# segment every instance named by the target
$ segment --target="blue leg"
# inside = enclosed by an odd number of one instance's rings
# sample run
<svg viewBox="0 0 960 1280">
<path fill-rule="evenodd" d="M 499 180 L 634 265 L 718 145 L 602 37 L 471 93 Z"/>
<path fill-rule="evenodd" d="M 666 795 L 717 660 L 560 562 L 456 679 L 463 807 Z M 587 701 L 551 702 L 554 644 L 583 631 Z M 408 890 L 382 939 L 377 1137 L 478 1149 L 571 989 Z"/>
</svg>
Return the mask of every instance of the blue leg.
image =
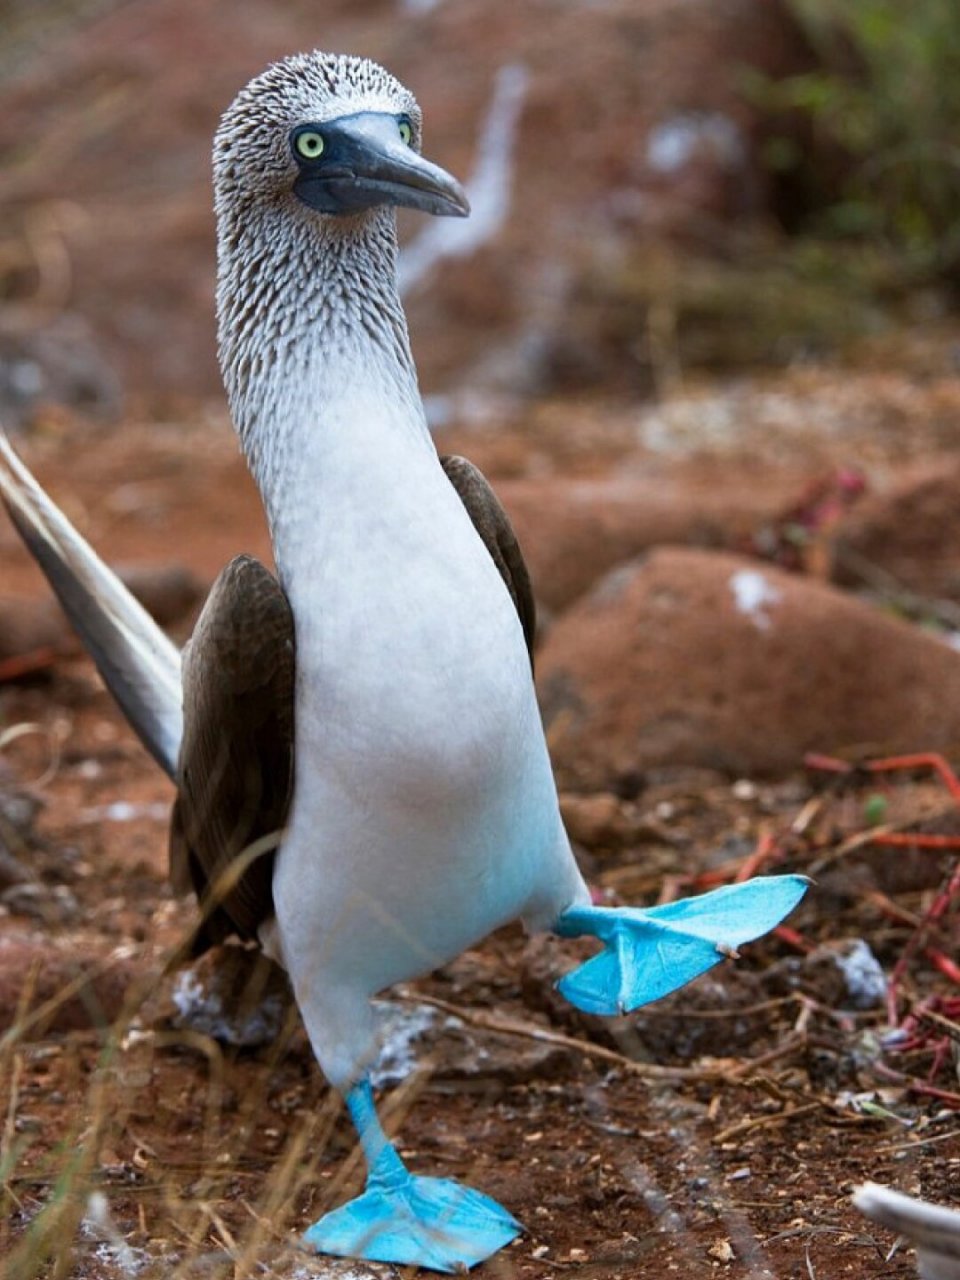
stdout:
<svg viewBox="0 0 960 1280">
<path fill-rule="evenodd" d="M 305 1242 L 320 1253 L 403 1265 L 412 1264 L 444 1272 L 461 1272 L 479 1263 L 513 1240 L 522 1229 L 509 1213 L 490 1198 L 451 1180 L 411 1176 L 378 1121 L 370 1085 L 365 1081 L 355 1086 L 345 1099 L 360 1139 L 368 1169 L 366 1189 L 358 1198 L 324 1216 L 305 1233 Z"/>
<path fill-rule="evenodd" d="M 736 955 L 736 948 L 763 935 L 778 924 L 798 904 L 810 882 L 805 877 L 790 875 L 761 877 L 651 909 L 578 906 L 564 912 L 553 927 L 560 936 L 593 935 L 605 943 L 604 950 L 558 982 L 558 990 L 575 1006 L 593 1014 L 612 1015 L 628 1012 L 672 992 L 713 967 L 726 956 Z"/>
</svg>

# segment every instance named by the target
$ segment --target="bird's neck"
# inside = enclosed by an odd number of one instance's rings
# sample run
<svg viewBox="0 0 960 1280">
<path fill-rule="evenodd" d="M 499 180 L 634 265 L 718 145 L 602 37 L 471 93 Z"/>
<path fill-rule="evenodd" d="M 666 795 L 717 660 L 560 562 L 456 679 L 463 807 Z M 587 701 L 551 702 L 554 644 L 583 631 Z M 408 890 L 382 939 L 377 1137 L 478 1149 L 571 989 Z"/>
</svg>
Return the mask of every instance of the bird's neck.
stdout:
<svg viewBox="0 0 960 1280">
<path fill-rule="evenodd" d="M 377 446 L 379 437 L 394 444 L 401 438 L 413 450 L 431 449 L 396 281 L 397 242 L 393 212 L 387 210 L 333 227 L 319 227 L 314 219 L 291 219 L 288 209 L 248 211 L 233 219 L 221 218 L 218 239 L 218 334 L 221 366 L 233 420 L 264 502 L 274 538 L 307 497 L 322 501 L 324 488 L 335 483 L 344 465 L 361 466 L 364 451 Z"/>
</svg>

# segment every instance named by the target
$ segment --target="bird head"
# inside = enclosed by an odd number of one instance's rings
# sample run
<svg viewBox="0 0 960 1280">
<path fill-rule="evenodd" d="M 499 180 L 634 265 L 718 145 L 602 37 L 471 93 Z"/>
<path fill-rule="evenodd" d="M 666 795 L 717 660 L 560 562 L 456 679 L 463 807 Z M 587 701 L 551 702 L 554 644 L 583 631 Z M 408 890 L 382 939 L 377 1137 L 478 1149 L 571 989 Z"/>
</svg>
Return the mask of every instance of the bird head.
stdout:
<svg viewBox="0 0 960 1280">
<path fill-rule="evenodd" d="M 214 174 L 218 209 L 252 203 L 280 205 L 303 214 L 338 219 L 389 206 L 405 206 L 436 215 L 466 216 L 470 208 L 462 187 L 450 174 L 421 156 L 421 111 L 409 91 L 377 64 L 363 58 L 316 52 L 292 56 L 269 67 L 241 91 L 221 120 L 214 144 Z"/>
</svg>

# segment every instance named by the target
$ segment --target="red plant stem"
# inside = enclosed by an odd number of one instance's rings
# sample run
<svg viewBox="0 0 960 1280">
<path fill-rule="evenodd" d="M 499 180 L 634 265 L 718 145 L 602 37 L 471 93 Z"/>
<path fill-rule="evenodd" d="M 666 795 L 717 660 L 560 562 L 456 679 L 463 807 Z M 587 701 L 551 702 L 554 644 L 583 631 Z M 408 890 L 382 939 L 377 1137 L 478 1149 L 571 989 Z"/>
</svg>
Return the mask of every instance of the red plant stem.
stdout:
<svg viewBox="0 0 960 1280">
<path fill-rule="evenodd" d="M 872 773 L 928 768 L 937 773 L 955 800 L 960 804 L 960 781 L 945 758 L 939 753 L 928 752 L 889 757 L 871 761 L 865 767 Z"/>
<path fill-rule="evenodd" d="M 948 1056 L 951 1048 L 951 1041 L 949 1036 L 940 1036 L 935 1044 L 932 1064 L 927 1074 L 927 1084 L 931 1083 L 937 1076 Z"/>
<path fill-rule="evenodd" d="M 906 1086 L 910 1091 L 939 1099 L 954 1109 L 960 1109 L 960 1095 L 959 1095 L 913 1079 L 906 1081 Z"/>
<path fill-rule="evenodd" d="M 847 762 L 824 754 L 811 752 L 804 755 L 803 762 L 806 768 L 824 772 L 832 772 L 842 774 L 848 774 L 852 772 L 854 767 Z"/>
<path fill-rule="evenodd" d="M 935 751 L 887 757 L 867 762 L 858 766 L 872 773 L 879 773 L 928 768 L 937 774 L 955 800 L 960 804 L 960 781 L 945 757 Z M 820 771 L 847 774 L 853 772 L 855 767 L 848 762 L 820 753 L 807 753 L 804 757 L 804 767 Z"/>
<path fill-rule="evenodd" d="M 897 1026 L 896 1005 L 896 993 L 908 963 L 927 927 L 943 915 L 952 899 L 960 889 L 960 862 L 958 862 L 946 888 L 934 901 L 907 941 L 888 981 L 887 994 L 887 1005 L 888 1021 L 891 1026 Z M 960 967 L 941 952 L 932 948 L 927 948 L 924 953 L 941 973 L 960 985 Z"/>
<path fill-rule="evenodd" d="M 888 1021 L 891 1026 L 897 1026 L 897 996 L 899 985 L 908 964 L 928 926 L 942 917 L 950 904 L 960 891 L 960 861 L 959 859 L 947 886 L 936 898 L 907 941 L 888 981 L 886 998 Z M 861 767 L 874 774 L 924 768 L 932 770 L 940 779 L 956 802 L 960 804 L 960 780 L 943 755 L 933 752 L 926 752 L 886 757 L 868 762 Z M 910 847 L 937 850 L 960 850 L 960 835 L 878 833 L 870 842 L 876 845 L 890 847 Z M 817 753 L 810 753 L 803 759 L 807 768 L 848 775 L 854 767 L 844 761 Z M 937 949 L 925 948 L 925 955 L 936 969 L 950 980 L 960 985 L 960 966 Z"/>
<path fill-rule="evenodd" d="M 955 1108 L 960 1109 L 960 1095 L 924 1083 L 895 1070 L 882 1063 L 877 1063 L 874 1068 L 877 1075 L 895 1082 L 913 1092 L 936 1098 Z"/>
<path fill-rule="evenodd" d="M 767 832 L 760 836 L 755 850 L 743 860 L 733 879 L 735 884 L 746 881 L 756 874 L 763 864 L 773 857 L 777 850 L 776 841 L 771 833 Z"/>
<path fill-rule="evenodd" d="M 935 968 L 943 975 L 956 984 L 960 986 L 960 967 L 952 960 L 941 952 L 927 947 L 925 954 Z"/>
<path fill-rule="evenodd" d="M 923 833 L 904 833 L 882 833 L 871 837 L 870 843 L 883 846 L 910 847 L 934 849 L 949 849 L 960 850 L 960 835 L 943 835 Z"/>
<path fill-rule="evenodd" d="M 815 949 L 814 944 L 797 931 L 786 925 L 779 925 L 773 931 L 774 935 L 784 942 L 801 952 L 806 954 L 811 952 Z"/>
<path fill-rule="evenodd" d="M 925 917 L 925 922 L 938 920 L 945 912 L 950 903 L 960 890 L 960 860 L 958 860 L 946 888 L 934 901 Z"/>
<path fill-rule="evenodd" d="M 0 684 L 14 681 L 51 667 L 58 661 L 59 653 L 53 646 L 45 646 L 23 654 L 14 655 L 0 661 Z"/>
<path fill-rule="evenodd" d="M 887 985 L 885 1001 L 886 1005 L 887 1023 L 892 1028 L 898 1026 L 897 992 L 899 984 L 896 975 L 892 974 L 888 980 Z"/>
<path fill-rule="evenodd" d="M 915 928 L 919 922 L 915 914 L 901 907 L 881 891 L 873 889 L 864 894 L 864 901 L 869 902 L 876 906 L 879 911 L 888 918 L 898 923 L 905 924 Z"/>
</svg>

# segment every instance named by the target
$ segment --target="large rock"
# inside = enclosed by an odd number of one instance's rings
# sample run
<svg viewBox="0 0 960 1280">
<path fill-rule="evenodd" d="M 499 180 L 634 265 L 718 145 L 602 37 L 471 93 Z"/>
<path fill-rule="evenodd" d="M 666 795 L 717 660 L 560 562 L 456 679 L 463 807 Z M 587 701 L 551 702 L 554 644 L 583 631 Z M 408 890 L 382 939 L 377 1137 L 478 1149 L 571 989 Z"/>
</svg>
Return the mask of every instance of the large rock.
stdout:
<svg viewBox="0 0 960 1280">
<path fill-rule="evenodd" d="M 738 773 L 770 773 L 796 768 L 806 751 L 949 749 L 960 746 L 960 655 L 938 639 L 834 588 L 731 554 L 665 548 L 613 572 L 554 624 L 540 655 L 537 674 L 553 757 L 565 787 L 602 787 L 657 765 L 700 765 Z"/>
<path fill-rule="evenodd" d="M 896 596 L 898 588 L 924 596 L 960 602 L 960 505 L 956 499 L 960 485 L 960 466 L 955 455 L 949 455 L 910 468 L 890 485 L 864 498 L 837 529 L 832 545 L 833 577 L 842 584 L 881 587 Z"/>
<path fill-rule="evenodd" d="M 591 479 L 554 477 L 499 482 L 496 489 L 512 520 L 531 573 L 536 596 L 551 612 L 564 610 L 611 569 L 661 544 L 676 544 L 715 548 L 743 547 L 757 527 L 776 518 L 797 480 L 770 477 L 770 483 L 762 484 L 731 469 L 721 478 L 715 468 L 659 467 L 651 459 L 628 470 L 620 467 L 615 475 Z"/>
<path fill-rule="evenodd" d="M 76 638 L 66 617 L 51 594 L 38 598 L 0 595 L 0 660 L 48 649 L 65 650 L 76 646 Z M 115 567 L 115 572 L 161 626 L 168 627 L 180 621 L 192 611 L 204 595 L 204 585 L 196 575 L 179 563 L 153 565 L 135 564 Z"/>
<path fill-rule="evenodd" d="M 89 419 L 115 420 L 120 410 L 120 387 L 115 374 L 99 349 L 88 324 L 78 316 L 64 313 L 51 317 L 43 313 L 32 316 L 23 309 L 11 307 L 0 310 L 0 419 L 6 428 L 15 430 L 28 423 L 46 407 L 52 405 L 71 406 Z"/>
</svg>

